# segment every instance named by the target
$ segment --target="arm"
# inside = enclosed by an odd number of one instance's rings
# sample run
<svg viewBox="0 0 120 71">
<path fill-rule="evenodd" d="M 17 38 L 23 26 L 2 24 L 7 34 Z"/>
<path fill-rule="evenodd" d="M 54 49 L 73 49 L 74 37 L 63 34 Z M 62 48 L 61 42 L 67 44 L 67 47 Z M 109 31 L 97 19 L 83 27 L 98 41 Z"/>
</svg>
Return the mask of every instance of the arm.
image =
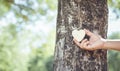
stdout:
<svg viewBox="0 0 120 71">
<path fill-rule="evenodd" d="M 81 48 L 83 49 L 90 50 L 103 49 L 109 49 L 116 50 L 120 51 L 120 40 L 110 40 L 104 39 L 97 35 L 87 30 L 85 30 L 85 33 L 89 36 L 90 36 L 89 42 L 87 39 L 84 39 L 80 44 L 77 40 L 73 39 L 76 44 Z"/>
<path fill-rule="evenodd" d="M 120 40 L 106 40 L 104 44 L 104 47 L 102 48 L 107 49 L 116 50 L 120 51 Z"/>
</svg>

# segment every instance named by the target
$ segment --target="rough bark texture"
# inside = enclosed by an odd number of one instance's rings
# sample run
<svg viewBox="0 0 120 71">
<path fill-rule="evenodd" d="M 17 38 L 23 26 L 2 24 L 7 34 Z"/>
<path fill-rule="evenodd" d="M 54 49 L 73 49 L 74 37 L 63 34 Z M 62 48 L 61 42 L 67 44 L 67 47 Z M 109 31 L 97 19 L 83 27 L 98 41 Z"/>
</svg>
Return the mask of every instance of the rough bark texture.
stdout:
<svg viewBox="0 0 120 71">
<path fill-rule="evenodd" d="M 107 0 L 58 0 L 58 15 L 57 22 L 56 41 L 55 54 L 54 71 L 107 71 L 107 50 L 103 50 L 89 51 L 81 49 L 74 44 L 72 35 L 71 34 L 74 29 L 80 29 L 84 28 L 88 29 L 93 32 L 98 34 L 105 38 L 106 38 L 107 32 L 107 23 L 108 15 Z"/>
</svg>

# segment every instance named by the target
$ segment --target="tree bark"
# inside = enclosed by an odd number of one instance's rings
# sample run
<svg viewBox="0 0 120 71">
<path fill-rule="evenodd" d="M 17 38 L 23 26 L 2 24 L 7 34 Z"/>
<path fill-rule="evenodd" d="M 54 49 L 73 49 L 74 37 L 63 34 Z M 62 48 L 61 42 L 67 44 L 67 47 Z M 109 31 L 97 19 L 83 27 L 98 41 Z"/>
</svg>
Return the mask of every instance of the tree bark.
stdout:
<svg viewBox="0 0 120 71">
<path fill-rule="evenodd" d="M 84 28 L 88 29 L 93 32 L 100 35 L 104 38 L 106 38 L 107 33 L 108 21 L 108 13 L 107 0 L 58 0 L 58 12 L 57 23 L 56 38 L 55 55 L 54 67 L 54 71 L 107 71 L 107 50 L 101 50 L 89 51 L 81 49 L 77 46 L 74 44 L 72 35 L 72 31 L 75 29 L 82 29 Z"/>
</svg>

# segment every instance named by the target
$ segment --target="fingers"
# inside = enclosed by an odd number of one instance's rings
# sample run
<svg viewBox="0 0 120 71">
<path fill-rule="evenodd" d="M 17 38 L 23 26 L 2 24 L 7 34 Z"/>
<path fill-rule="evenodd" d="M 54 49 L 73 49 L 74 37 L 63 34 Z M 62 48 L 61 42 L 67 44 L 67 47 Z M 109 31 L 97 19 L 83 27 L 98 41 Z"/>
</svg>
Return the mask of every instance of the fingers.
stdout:
<svg viewBox="0 0 120 71">
<path fill-rule="evenodd" d="M 87 49 L 89 44 L 89 41 L 86 41 L 83 46 L 80 46 L 84 48 L 82 49 Z"/>
<path fill-rule="evenodd" d="M 83 49 L 93 51 L 91 50 L 96 50 L 94 49 L 93 49 L 91 45 L 90 46 L 90 42 L 86 39 L 85 39 L 80 43 L 76 40 L 74 38 L 73 40 L 76 44 L 78 46 Z"/>
<path fill-rule="evenodd" d="M 85 39 L 81 42 L 80 46 L 83 50 L 87 45 L 86 41 L 87 43 L 88 41 L 89 40 Z"/>
<path fill-rule="evenodd" d="M 87 49 L 86 48 L 89 43 L 90 42 L 86 39 L 85 39 L 80 43 L 76 40 L 74 38 L 73 40 L 76 44 L 78 46 L 83 49 Z"/>
<path fill-rule="evenodd" d="M 80 47 L 80 43 L 75 39 L 72 40 L 76 43 L 76 45 Z"/>
<path fill-rule="evenodd" d="M 94 34 L 88 30 L 84 29 L 85 33 L 89 36 L 92 36 Z"/>
</svg>

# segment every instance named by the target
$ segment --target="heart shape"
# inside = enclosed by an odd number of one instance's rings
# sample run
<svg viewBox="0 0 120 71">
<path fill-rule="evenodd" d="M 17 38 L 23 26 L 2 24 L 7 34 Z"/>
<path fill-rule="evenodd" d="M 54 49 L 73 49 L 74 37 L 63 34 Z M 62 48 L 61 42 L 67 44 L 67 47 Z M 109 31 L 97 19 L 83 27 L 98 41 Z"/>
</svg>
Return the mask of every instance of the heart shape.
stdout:
<svg viewBox="0 0 120 71">
<path fill-rule="evenodd" d="M 74 30 L 72 31 L 72 35 L 79 43 L 85 36 L 85 31 L 83 30 L 78 30 L 80 31 L 76 30 Z"/>
</svg>

